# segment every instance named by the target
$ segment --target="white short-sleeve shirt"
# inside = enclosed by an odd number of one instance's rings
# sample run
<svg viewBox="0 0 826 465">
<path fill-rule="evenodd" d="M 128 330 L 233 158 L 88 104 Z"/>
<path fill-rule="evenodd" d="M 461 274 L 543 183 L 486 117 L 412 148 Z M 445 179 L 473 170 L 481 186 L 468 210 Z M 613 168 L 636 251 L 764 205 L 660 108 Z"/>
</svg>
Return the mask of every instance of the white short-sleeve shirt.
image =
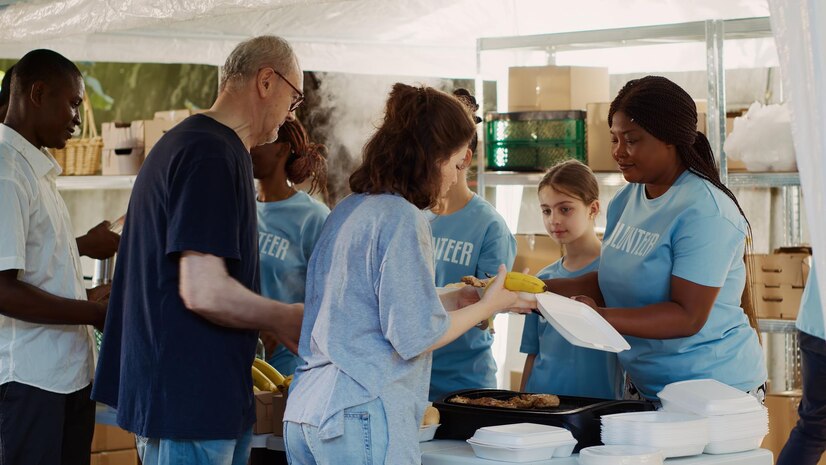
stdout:
<svg viewBox="0 0 826 465">
<path fill-rule="evenodd" d="M 86 300 L 78 251 L 67 209 L 57 190 L 55 181 L 62 169 L 48 152 L 35 147 L 10 127 L 0 124 L 0 238 L 0 270 L 19 270 L 18 279 L 51 294 L 69 299 Z M 86 387 L 93 377 L 93 342 L 88 325 L 52 325 L 36 324 L 0 315 L 0 384 L 14 381 L 56 393 L 70 393 Z"/>
</svg>

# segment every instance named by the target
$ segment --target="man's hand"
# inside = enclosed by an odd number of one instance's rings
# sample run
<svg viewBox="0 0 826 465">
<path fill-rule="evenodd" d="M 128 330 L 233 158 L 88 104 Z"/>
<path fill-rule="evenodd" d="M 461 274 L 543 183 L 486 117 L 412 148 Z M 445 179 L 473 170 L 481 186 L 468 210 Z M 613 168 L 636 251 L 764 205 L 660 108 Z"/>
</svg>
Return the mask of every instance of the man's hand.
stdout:
<svg viewBox="0 0 826 465">
<path fill-rule="evenodd" d="M 101 303 L 108 304 L 109 297 L 111 292 L 111 284 L 105 284 L 87 290 L 87 300 L 91 302 L 97 302 Z"/>
<path fill-rule="evenodd" d="M 110 223 L 107 221 L 103 221 L 88 231 L 86 235 L 77 238 L 77 243 L 79 254 L 83 256 L 87 256 L 94 259 L 105 259 L 111 257 L 117 252 L 119 244 L 120 236 L 109 230 Z"/>
<path fill-rule="evenodd" d="M 259 337 L 262 341 L 264 345 L 267 356 L 268 357 L 273 353 L 279 342 L 275 334 L 270 331 L 260 331 Z"/>
<path fill-rule="evenodd" d="M 271 327 L 263 329 L 261 334 L 268 333 L 268 336 L 272 336 L 276 343 L 280 343 L 293 353 L 297 354 L 302 322 L 303 318 L 304 307 L 303 303 L 287 304 L 284 311 L 280 311 L 278 319 L 273 321 Z"/>
</svg>

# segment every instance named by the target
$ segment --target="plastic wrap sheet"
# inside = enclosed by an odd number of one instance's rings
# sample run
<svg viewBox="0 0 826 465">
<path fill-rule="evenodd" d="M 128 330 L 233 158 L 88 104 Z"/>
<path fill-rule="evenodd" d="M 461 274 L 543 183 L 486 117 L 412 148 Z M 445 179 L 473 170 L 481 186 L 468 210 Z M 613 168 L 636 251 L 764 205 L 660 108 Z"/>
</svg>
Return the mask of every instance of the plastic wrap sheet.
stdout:
<svg viewBox="0 0 826 465">
<path fill-rule="evenodd" d="M 826 185 L 826 118 L 826 63 L 823 59 L 826 54 L 826 4 L 821 0 L 769 0 L 772 27 L 780 60 L 785 94 L 790 105 L 792 131 L 798 166 L 816 266 L 822 270 L 826 269 Z M 818 274 L 820 296 L 826 296 L 826 272 Z M 824 314 L 826 322 L 826 307 L 823 307 Z"/>
</svg>

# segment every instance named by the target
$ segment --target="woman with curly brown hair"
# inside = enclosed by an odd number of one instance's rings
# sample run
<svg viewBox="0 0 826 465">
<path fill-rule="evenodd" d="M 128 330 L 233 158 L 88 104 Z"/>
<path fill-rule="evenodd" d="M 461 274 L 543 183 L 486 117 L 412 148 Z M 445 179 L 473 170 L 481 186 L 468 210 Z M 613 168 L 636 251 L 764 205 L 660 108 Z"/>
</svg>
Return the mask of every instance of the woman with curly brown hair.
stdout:
<svg viewBox="0 0 826 465">
<path fill-rule="evenodd" d="M 326 182 L 326 148 L 322 145 L 310 143 L 305 129 L 297 119 L 285 122 L 279 129 L 277 141 L 252 148 L 251 153 L 254 177 L 258 180 L 257 207 L 259 243 L 259 261 L 262 295 L 286 303 L 303 303 L 308 262 L 323 225 L 330 211 L 325 205 L 309 196 L 320 188 L 323 193 Z M 300 362 L 299 358 L 280 344 L 271 333 L 262 332 L 261 336 L 267 347 L 268 362 L 285 376 L 293 373 Z M 309 192 L 300 191 L 294 187 L 309 180 Z"/>
<path fill-rule="evenodd" d="M 384 120 L 364 148 L 363 162 L 350 179 L 352 194 L 337 205 L 325 223 L 308 267 L 305 309 L 298 354 L 306 361 L 297 369 L 284 418 L 284 434 L 288 459 L 293 464 L 389 463 L 403 465 L 421 463 L 417 434 L 427 400 L 432 351 L 445 345 L 503 308 L 530 305 L 519 301 L 517 295 L 503 288 L 504 266 L 481 300 L 471 287 L 440 296 L 435 287 L 434 260 L 430 227 L 423 209 L 432 208 L 456 181 L 475 127 L 467 108 L 456 98 L 432 88 L 395 84 L 386 105 Z M 448 314 L 445 308 L 463 307 Z"/>
</svg>

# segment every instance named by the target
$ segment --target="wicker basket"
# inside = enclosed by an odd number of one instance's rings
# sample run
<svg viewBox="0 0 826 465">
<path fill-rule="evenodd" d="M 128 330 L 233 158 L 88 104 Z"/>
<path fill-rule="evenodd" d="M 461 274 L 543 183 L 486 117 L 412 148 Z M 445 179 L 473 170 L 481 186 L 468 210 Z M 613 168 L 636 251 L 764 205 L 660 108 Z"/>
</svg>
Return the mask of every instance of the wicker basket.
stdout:
<svg viewBox="0 0 826 465">
<path fill-rule="evenodd" d="M 62 168 L 62 175 L 92 175 L 100 173 L 103 142 L 97 131 L 92 108 L 87 96 L 84 93 L 83 102 L 82 131 L 80 137 L 68 140 L 64 149 L 52 149 L 52 154 Z"/>
</svg>

